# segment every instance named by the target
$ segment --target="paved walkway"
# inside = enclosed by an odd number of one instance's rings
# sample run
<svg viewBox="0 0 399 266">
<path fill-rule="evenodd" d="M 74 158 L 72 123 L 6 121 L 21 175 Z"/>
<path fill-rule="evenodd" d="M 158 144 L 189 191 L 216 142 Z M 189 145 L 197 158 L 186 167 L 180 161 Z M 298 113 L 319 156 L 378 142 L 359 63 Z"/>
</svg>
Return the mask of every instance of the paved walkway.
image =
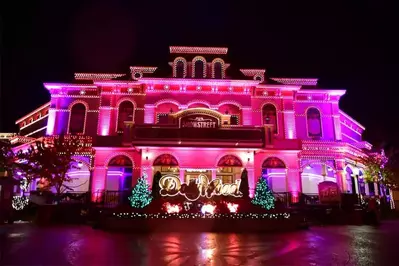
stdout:
<svg viewBox="0 0 399 266">
<path fill-rule="evenodd" d="M 121 234 L 109 233 L 83 226 L 40 228 L 27 224 L 17 224 L 9 227 L 7 241 L 7 249 L 4 265 L 83 265 L 87 266 L 116 265 L 274 265 L 385 265 L 398 265 L 397 259 L 399 255 L 399 221 L 389 221 L 377 228 L 366 226 L 315 227 L 309 230 L 289 233 L 272 235 L 199 233 L 193 234 L 182 234 L 178 233 L 141 235 Z"/>
</svg>

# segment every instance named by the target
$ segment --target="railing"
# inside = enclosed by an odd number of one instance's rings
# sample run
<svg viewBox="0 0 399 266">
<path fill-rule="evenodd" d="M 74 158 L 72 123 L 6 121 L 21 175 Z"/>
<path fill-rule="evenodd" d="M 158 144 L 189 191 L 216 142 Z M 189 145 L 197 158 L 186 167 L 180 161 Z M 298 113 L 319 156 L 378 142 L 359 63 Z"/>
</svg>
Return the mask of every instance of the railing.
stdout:
<svg viewBox="0 0 399 266">
<path fill-rule="evenodd" d="M 111 208 L 115 207 L 119 205 L 128 204 L 129 201 L 128 198 L 131 194 L 131 190 L 124 190 L 122 191 L 101 191 L 92 193 L 92 198 L 95 198 L 94 203 L 101 206 L 102 207 L 107 208 Z"/>
</svg>

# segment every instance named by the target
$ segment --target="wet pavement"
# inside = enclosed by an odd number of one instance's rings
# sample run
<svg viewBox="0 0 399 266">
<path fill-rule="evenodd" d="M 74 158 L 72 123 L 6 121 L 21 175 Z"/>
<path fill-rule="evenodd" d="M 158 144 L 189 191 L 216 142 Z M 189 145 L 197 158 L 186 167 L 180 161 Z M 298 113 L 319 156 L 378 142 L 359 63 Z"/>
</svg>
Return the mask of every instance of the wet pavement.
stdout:
<svg viewBox="0 0 399 266">
<path fill-rule="evenodd" d="M 104 232 L 85 226 L 79 226 L 44 228 L 40 228 L 27 224 L 16 224 L 9 227 L 4 265 L 94 265 L 98 266 L 105 265 L 263 265 L 382 265 L 399 265 L 399 221 L 389 221 L 383 223 L 380 227 L 364 226 L 346 226 L 314 227 L 308 230 L 278 234 L 233 234 L 199 233 L 183 234 L 179 233 L 140 235 L 125 234 Z"/>
</svg>

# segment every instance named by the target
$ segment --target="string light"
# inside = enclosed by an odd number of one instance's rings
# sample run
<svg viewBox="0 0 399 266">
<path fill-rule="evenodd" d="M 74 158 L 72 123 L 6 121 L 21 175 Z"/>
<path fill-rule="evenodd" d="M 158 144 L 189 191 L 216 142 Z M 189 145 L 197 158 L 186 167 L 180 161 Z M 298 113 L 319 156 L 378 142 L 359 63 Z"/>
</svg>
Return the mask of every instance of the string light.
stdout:
<svg viewBox="0 0 399 266">
<path fill-rule="evenodd" d="M 13 209 L 18 210 L 16 211 L 22 210 L 27 206 L 29 202 L 29 198 L 25 196 L 13 196 L 12 203 L 12 205 Z"/>
<path fill-rule="evenodd" d="M 200 218 L 207 219 L 277 219 L 288 219 L 291 217 L 290 213 L 285 212 L 281 213 L 230 213 L 226 214 L 222 213 L 207 214 L 199 213 L 147 213 L 125 212 L 123 213 L 113 213 L 113 217 L 124 219 L 129 219 L 133 218 L 138 219 L 166 219 L 170 218 L 187 219 L 196 219 Z"/>
</svg>

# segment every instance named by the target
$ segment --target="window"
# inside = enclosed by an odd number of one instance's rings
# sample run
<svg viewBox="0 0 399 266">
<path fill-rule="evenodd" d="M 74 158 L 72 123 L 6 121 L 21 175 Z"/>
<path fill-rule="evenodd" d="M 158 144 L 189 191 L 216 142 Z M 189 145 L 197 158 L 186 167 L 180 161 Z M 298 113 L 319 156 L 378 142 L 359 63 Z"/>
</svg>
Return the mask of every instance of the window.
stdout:
<svg viewBox="0 0 399 266">
<path fill-rule="evenodd" d="M 204 70 L 205 66 L 203 61 L 199 60 L 197 60 L 196 62 L 195 60 L 194 66 L 195 70 L 194 74 L 194 78 L 203 78 L 204 76 Z"/>
<path fill-rule="evenodd" d="M 273 125 L 273 133 L 276 134 L 278 133 L 277 116 L 276 109 L 274 105 L 270 104 L 267 104 L 263 106 L 262 111 L 262 121 L 264 125 Z"/>
<path fill-rule="evenodd" d="M 176 77 L 179 78 L 184 78 L 185 69 L 185 65 L 183 61 L 180 60 L 176 62 Z"/>
<path fill-rule="evenodd" d="M 84 104 L 80 103 L 76 103 L 71 109 L 70 116 L 69 133 L 74 134 L 80 133 L 84 133 L 84 128 L 86 112 L 86 108 Z"/>
<path fill-rule="evenodd" d="M 124 129 L 124 122 L 129 121 L 133 122 L 134 114 L 134 106 L 132 102 L 128 101 L 122 101 L 124 102 L 120 103 L 118 110 L 118 114 L 117 131 L 123 131 Z"/>
<path fill-rule="evenodd" d="M 306 115 L 307 119 L 307 123 L 308 135 L 310 138 L 318 138 L 322 137 L 321 117 L 319 110 L 316 108 L 313 107 L 308 109 Z"/>
<path fill-rule="evenodd" d="M 223 71 L 222 64 L 221 62 L 215 62 L 214 65 L 214 78 L 217 79 L 221 79 L 223 78 L 222 71 Z"/>
</svg>

